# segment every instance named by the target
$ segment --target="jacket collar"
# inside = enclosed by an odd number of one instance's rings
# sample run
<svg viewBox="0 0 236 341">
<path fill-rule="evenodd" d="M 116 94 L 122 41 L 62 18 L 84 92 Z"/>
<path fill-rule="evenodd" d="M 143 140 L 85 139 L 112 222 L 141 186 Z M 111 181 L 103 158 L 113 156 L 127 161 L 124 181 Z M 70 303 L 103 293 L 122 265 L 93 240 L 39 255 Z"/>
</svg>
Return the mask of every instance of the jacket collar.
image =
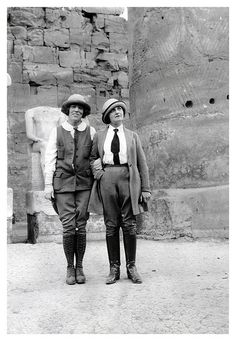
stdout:
<svg viewBox="0 0 236 341">
<path fill-rule="evenodd" d="M 70 124 L 69 125 L 68 121 L 64 121 L 62 124 L 62 126 L 65 130 L 69 131 L 73 131 L 74 127 Z M 83 120 L 78 126 L 77 129 L 79 131 L 83 131 L 85 130 L 87 125 L 86 124 Z"/>
</svg>

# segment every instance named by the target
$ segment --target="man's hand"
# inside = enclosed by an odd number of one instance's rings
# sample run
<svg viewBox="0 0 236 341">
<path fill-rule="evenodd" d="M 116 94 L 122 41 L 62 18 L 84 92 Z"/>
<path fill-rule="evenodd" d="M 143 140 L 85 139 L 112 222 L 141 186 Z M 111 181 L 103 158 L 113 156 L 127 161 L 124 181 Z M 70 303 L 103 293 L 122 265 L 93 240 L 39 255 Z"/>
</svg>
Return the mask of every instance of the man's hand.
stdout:
<svg viewBox="0 0 236 341">
<path fill-rule="evenodd" d="M 146 203 L 150 200 L 151 196 L 151 193 L 149 192 L 142 192 L 141 196 L 141 200 L 145 202 Z"/>
<path fill-rule="evenodd" d="M 51 185 L 45 185 L 44 194 L 44 195 L 47 200 L 51 200 L 52 196 L 54 199 L 54 195 L 53 186 Z"/>
</svg>

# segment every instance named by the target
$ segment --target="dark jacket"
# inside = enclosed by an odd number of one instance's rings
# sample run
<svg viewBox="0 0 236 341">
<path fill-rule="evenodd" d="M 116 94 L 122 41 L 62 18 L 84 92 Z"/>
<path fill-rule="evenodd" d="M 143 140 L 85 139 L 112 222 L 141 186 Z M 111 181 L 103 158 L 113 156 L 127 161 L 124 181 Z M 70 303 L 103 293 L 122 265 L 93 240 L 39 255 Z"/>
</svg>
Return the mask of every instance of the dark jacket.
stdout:
<svg viewBox="0 0 236 341">
<path fill-rule="evenodd" d="M 53 179 L 53 188 L 56 193 L 68 192 L 72 192 L 76 190 L 87 190 L 92 188 L 93 180 L 93 176 L 91 170 L 89 158 L 92 146 L 92 143 L 90 131 L 90 127 L 88 125 L 85 130 L 78 132 L 78 141 L 76 147 L 70 132 L 66 130 L 60 125 L 57 129 L 57 153 L 56 168 Z M 74 159 L 74 152 L 75 154 L 76 157 Z"/>
</svg>

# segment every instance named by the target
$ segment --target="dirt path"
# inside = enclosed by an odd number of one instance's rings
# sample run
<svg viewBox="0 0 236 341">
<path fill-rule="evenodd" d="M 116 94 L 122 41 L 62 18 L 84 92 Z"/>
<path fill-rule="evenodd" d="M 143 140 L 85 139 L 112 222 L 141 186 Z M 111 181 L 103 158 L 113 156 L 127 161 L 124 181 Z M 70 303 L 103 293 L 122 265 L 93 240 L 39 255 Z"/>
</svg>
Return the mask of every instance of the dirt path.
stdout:
<svg viewBox="0 0 236 341">
<path fill-rule="evenodd" d="M 104 284 L 105 278 L 108 273 L 108 266 L 106 250 L 104 241 L 88 241 L 84 265 L 87 281 L 86 285 L 79 285 L 69 286 L 65 284 L 65 272 L 66 266 L 61 244 L 52 243 L 26 244 L 8 244 L 8 333 L 15 334 L 47 334 L 112 333 L 151 333 L 155 334 L 170 333 L 228 333 L 228 243 L 224 241 L 200 241 L 191 242 L 183 241 L 165 242 L 138 240 L 137 267 L 143 279 L 143 284 L 137 286 L 127 279 L 124 264 L 124 258 L 122 259 L 121 278 L 116 284 L 108 286 Z M 121 249 L 123 257 L 123 246 Z"/>
</svg>

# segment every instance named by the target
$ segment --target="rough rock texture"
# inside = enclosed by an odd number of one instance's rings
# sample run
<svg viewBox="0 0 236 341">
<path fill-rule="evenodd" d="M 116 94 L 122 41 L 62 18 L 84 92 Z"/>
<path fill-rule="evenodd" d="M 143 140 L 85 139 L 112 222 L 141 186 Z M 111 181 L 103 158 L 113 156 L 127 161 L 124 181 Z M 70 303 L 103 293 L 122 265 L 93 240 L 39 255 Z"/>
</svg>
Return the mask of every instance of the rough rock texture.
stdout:
<svg viewBox="0 0 236 341">
<path fill-rule="evenodd" d="M 90 119 L 91 125 L 98 129 L 103 125 L 101 119 L 101 108 L 107 98 L 111 96 L 128 101 L 128 61 L 127 57 L 128 49 L 127 24 L 126 20 L 118 15 L 123 14 L 123 9 L 118 7 L 105 8 L 101 7 L 92 8 L 84 7 L 8 7 L 7 17 L 8 21 L 7 43 L 8 71 L 12 80 L 12 84 L 8 89 L 8 186 L 14 189 L 14 211 L 17 221 L 26 220 L 25 197 L 25 190 L 28 184 L 27 173 L 27 139 L 25 134 L 24 113 L 29 109 L 40 106 L 60 107 L 63 102 L 73 93 L 79 93 L 85 96 L 89 95 L 92 112 Z"/>
<path fill-rule="evenodd" d="M 13 230 L 12 226 L 13 218 L 13 192 L 12 188 L 7 188 L 7 242 L 10 243 L 12 242 Z"/>
<path fill-rule="evenodd" d="M 151 8 L 129 8 L 129 17 L 130 109 L 133 128 L 139 131 L 147 158 L 153 192 L 153 201 L 150 205 L 152 218 L 149 222 L 150 227 L 155 221 L 156 235 L 161 234 L 164 230 L 168 231 L 175 218 L 176 211 L 181 219 L 182 211 L 181 205 L 169 217 L 170 209 L 160 208 L 162 202 L 156 195 L 158 190 L 173 189 L 172 192 L 165 192 L 172 207 L 183 200 L 183 207 L 189 207 L 189 198 L 183 195 L 183 189 L 189 188 L 195 201 L 199 199 L 199 188 L 204 188 L 204 194 L 200 200 L 200 204 L 204 206 L 205 200 L 211 207 L 206 208 L 204 220 L 210 229 L 208 217 L 214 212 L 218 212 L 222 217 L 222 232 L 228 225 L 228 215 L 227 194 L 217 189 L 228 184 L 228 105 L 229 99 L 228 76 L 228 8 Z M 202 221 L 191 208 L 190 222 L 196 219 L 194 225 L 201 229 Z M 158 202 L 159 218 L 157 219 L 156 205 L 153 204 Z M 213 200 L 214 196 L 214 190 L 217 196 L 217 200 Z M 176 191 L 173 197 L 174 189 L 180 189 Z M 188 234 L 188 229 L 184 232 Z"/>
</svg>

